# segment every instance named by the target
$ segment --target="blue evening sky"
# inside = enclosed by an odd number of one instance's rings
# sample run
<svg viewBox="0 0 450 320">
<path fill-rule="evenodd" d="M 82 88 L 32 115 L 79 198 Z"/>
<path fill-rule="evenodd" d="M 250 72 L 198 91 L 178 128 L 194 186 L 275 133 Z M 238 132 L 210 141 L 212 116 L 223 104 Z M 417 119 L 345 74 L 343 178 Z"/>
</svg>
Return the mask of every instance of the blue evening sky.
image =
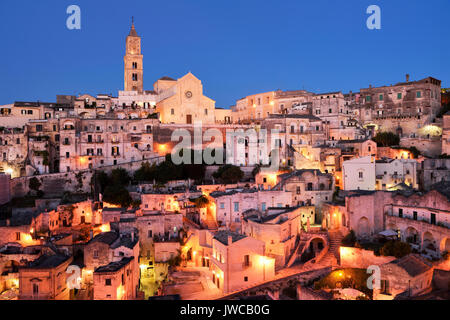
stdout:
<svg viewBox="0 0 450 320">
<path fill-rule="evenodd" d="M 450 87 L 450 45 L 449 0 L 258 0 L 180 0 L 160 1 L 78 0 L 0 0 L 0 105 L 20 101 L 55 101 L 56 94 L 107 93 L 117 94 L 123 87 L 123 57 L 125 49 L 125 38 L 130 28 L 131 16 L 135 16 L 136 29 L 142 40 L 144 59 L 144 88 L 150 91 L 155 80 L 166 75 L 177 79 L 190 71 L 203 81 L 205 94 L 215 100 L 217 107 L 228 107 L 246 95 L 278 89 L 304 89 L 317 92 L 358 90 L 372 85 L 387 85 L 403 81 L 407 72 L 413 80 L 429 76 L 441 79 L 444 87 Z M 381 7 L 382 30 L 367 30 L 366 25 L 366 8 L 374 3 Z M 81 7 L 82 30 L 67 30 L 66 25 L 66 9 L 71 3 Z"/>
</svg>

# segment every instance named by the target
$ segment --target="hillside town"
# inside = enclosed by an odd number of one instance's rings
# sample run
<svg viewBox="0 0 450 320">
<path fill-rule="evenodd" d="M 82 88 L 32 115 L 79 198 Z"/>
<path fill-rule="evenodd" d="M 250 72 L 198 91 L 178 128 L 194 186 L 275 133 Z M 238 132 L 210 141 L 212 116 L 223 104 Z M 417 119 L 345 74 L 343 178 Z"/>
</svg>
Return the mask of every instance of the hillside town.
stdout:
<svg viewBox="0 0 450 320">
<path fill-rule="evenodd" d="M 400 75 L 398 83 L 357 89 L 349 92 L 310 92 L 306 90 L 278 90 L 250 94 L 229 107 L 218 108 L 213 99 L 203 95 L 203 82 L 190 72 L 178 79 L 164 76 L 154 82 L 149 91 L 144 89 L 141 38 L 133 22 L 125 42 L 123 90 L 114 95 L 85 93 L 77 96 L 58 94 L 53 102 L 15 101 L 0 107 L 0 300 L 147 300 L 170 299 L 193 300 L 242 299 L 299 300 L 450 300 L 450 91 L 436 78 L 413 79 L 411 75 Z M 175 163 L 175 154 L 184 158 L 185 162 Z M 375 269 L 379 271 L 380 278 L 371 278 Z"/>
</svg>

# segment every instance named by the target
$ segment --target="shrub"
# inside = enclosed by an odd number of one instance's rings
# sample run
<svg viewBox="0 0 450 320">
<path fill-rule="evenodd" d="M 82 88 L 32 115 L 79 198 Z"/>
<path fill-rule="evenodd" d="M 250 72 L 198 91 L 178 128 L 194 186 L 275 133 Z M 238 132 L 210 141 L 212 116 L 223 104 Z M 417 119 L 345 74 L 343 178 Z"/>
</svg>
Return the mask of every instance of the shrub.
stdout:
<svg viewBox="0 0 450 320">
<path fill-rule="evenodd" d="M 236 183 L 240 181 L 243 178 L 244 174 L 240 168 L 236 166 L 228 164 L 221 167 L 215 172 L 213 173 L 213 177 L 220 180 L 223 183 L 227 184 L 232 183 Z"/>
<path fill-rule="evenodd" d="M 380 250 L 380 254 L 384 256 L 395 256 L 396 258 L 400 258 L 405 256 L 411 253 L 411 246 L 407 243 L 400 241 L 389 241 L 384 244 L 384 245 Z"/>
<path fill-rule="evenodd" d="M 350 230 L 349 234 L 346 235 L 342 240 L 342 245 L 345 246 L 351 247 L 355 246 L 356 241 L 357 241 L 355 233 L 353 230 Z"/>
<path fill-rule="evenodd" d="M 379 132 L 372 140 L 376 142 L 378 147 L 379 147 L 397 146 L 399 144 L 400 140 L 399 136 L 391 132 Z"/>
</svg>

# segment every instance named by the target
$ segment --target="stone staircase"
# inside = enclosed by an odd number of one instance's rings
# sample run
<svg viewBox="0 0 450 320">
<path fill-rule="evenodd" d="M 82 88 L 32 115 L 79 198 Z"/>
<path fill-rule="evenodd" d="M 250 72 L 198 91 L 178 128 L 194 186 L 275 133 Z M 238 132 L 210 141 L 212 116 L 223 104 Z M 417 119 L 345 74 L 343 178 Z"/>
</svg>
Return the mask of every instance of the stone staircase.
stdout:
<svg viewBox="0 0 450 320">
<path fill-rule="evenodd" d="M 218 229 L 218 225 L 216 221 L 212 216 L 208 214 L 206 219 L 203 221 L 204 227 L 205 227 L 209 230 L 216 230 Z"/>
<path fill-rule="evenodd" d="M 320 265 L 336 266 L 340 264 L 340 257 L 339 250 L 343 236 L 339 231 L 329 231 L 328 235 L 329 237 L 329 241 L 330 245 L 327 253 L 320 261 Z"/>
</svg>

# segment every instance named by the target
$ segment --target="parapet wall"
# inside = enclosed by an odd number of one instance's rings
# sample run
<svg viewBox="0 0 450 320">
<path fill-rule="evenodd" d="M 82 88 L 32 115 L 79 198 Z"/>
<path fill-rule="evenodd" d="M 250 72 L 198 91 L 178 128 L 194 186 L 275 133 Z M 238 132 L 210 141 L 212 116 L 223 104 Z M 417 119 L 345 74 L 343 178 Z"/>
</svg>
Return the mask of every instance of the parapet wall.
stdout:
<svg viewBox="0 0 450 320">
<path fill-rule="evenodd" d="M 372 265 L 376 265 L 381 266 L 381 265 L 392 261 L 396 259 L 395 257 L 391 256 L 376 256 L 373 251 L 350 247 L 344 247 L 340 246 L 340 263 L 342 267 L 347 268 L 366 268 Z"/>
</svg>

